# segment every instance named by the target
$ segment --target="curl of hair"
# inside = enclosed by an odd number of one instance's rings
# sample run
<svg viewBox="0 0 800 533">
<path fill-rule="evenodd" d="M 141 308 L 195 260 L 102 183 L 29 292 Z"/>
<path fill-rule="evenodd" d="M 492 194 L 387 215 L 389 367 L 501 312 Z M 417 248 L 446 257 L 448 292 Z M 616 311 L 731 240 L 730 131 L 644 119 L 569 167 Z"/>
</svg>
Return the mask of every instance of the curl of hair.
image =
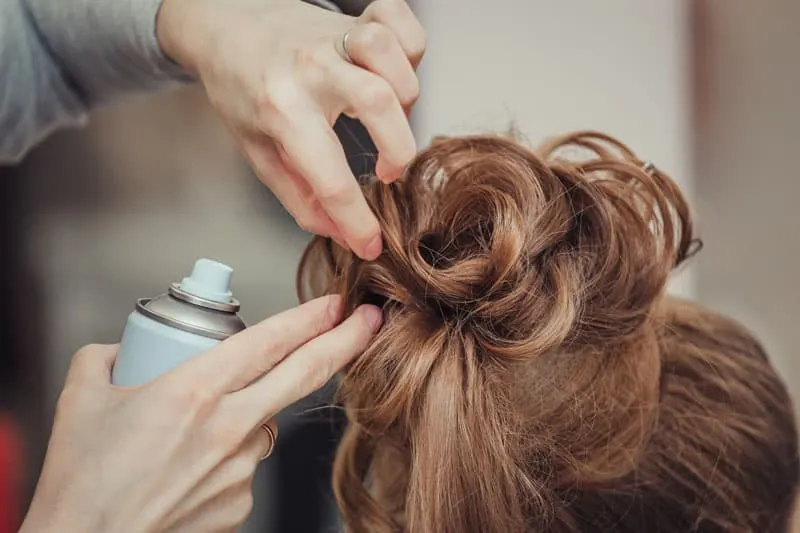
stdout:
<svg viewBox="0 0 800 533">
<path fill-rule="evenodd" d="M 366 195 L 381 224 L 386 249 L 376 261 L 365 262 L 326 239 L 316 238 L 308 247 L 297 278 L 301 299 L 330 292 L 343 294 L 348 311 L 366 302 L 383 307 L 384 325 L 368 349 L 343 374 L 340 391 L 350 422 L 334 465 L 334 487 L 347 529 L 353 533 L 406 531 L 428 533 L 555 531 L 607 531 L 581 528 L 580 508 L 598 507 L 596 496 L 611 485 L 630 478 L 651 446 L 662 414 L 664 294 L 669 273 L 697 250 L 689 208 L 677 185 L 659 169 L 649 169 L 625 146 L 602 133 L 580 132 L 554 139 L 536 153 L 498 135 L 439 139 L 417 157 L 397 183 L 368 185 Z"/>
</svg>

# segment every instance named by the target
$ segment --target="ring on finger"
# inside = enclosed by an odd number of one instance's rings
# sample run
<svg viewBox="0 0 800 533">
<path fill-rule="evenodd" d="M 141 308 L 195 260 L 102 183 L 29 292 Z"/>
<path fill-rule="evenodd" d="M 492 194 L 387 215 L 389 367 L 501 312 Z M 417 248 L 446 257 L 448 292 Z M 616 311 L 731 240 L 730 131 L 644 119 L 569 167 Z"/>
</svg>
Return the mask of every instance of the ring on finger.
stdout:
<svg viewBox="0 0 800 533">
<path fill-rule="evenodd" d="M 262 424 L 261 427 L 267 435 L 269 440 L 269 444 L 267 449 L 261 458 L 261 462 L 262 461 L 268 458 L 272 453 L 274 449 L 276 441 L 276 436 L 274 430 L 267 424 Z"/>
<path fill-rule="evenodd" d="M 348 42 L 352 29 L 345 32 L 343 36 L 341 44 L 344 58 L 350 63 L 354 63 L 353 59 L 349 52 L 348 47 Z"/>
</svg>

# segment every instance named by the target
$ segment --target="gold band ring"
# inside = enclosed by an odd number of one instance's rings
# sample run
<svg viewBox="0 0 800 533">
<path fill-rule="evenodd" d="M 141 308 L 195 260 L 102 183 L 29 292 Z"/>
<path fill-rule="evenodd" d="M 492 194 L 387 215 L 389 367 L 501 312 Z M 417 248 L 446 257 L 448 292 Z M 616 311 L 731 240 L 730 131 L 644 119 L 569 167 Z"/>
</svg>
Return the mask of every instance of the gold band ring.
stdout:
<svg viewBox="0 0 800 533">
<path fill-rule="evenodd" d="M 348 41 L 350 34 L 352 30 L 348 30 L 343 36 L 341 45 L 342 45 L 343 54 L 345 59 L 350 63 L 354 63 L 354 62 L 348 50 Z"/>
<path fill-rule="evenodd" d="M 274 449 L 276 441 L 276 436 L 274 430 L 267 424 L 262 424 L 261 427 L 267 435 L 269 440 L 269 444 L 268 448 L 260 460 L 262 461 L 268 458 L 272 453 Z"/>
</svg>

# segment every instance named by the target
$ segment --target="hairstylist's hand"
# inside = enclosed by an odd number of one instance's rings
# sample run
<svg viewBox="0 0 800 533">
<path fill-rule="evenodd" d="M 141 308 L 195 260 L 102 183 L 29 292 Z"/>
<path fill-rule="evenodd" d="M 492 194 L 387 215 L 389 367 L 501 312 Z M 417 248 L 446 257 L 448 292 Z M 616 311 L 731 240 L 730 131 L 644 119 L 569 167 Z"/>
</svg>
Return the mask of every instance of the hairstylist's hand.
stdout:
<svg viewBox="0 0 800 533">
<path fill-rule="evenodd" d="M 326 296 L 257 324 L 153 382 L 137 388 L 120 388 L 110 385 L 110 375 L 116 352 L 115 346 L 90 346 L 81 350 L 74 359 L 60 400 L 43 472 L 22 531 L 28 533 L 95 531 L 104 533 L 232 531 L 247 518 L 252 506 L 251 479 L 261 458 L 271 447 L 270 438 L 261 425 L 268 422 L 276 432 L 272 418 L 284 408 L 323 385 L 334 373 L 362 350 L 380 323 L 380 310 L 365 305 L 334 329 L 340 313 L 340 299 Z"/>
<path fill-rule="evenodd" d="M 380 229 L 348 167 L 344 152 L 331 126 L 342 113 L 362 120 L 379 150 L 376 174 L 387 183 L 396 179 L 417 150 L 406 115 L 418 96 L 419 87 L 415 69 L 425 49 L 425 32 L 404 0 L 377 0 L 357 19 L 292 0 L 164 0 L 158 23 L 159 40 L 166 53 L 200 78 L 209 96 L 262 181 L 269 186 L 304 229 L 333 238 L 369 260 L 381 252 Z"/>
</svg>

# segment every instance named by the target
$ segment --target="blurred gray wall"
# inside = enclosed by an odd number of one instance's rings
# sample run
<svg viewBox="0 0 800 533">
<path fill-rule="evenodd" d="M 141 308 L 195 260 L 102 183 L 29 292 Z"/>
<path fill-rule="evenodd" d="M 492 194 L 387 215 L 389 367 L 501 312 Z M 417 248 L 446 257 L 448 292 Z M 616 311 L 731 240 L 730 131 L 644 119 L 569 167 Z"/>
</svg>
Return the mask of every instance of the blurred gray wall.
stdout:
<svg viewBox="0 0 800 533">
<path fill-rule="evenodd" d="M 421 70 L 422 97 L 415 109 L 416 131 L 422 145 L 434 135 L 507 130 L 512 122 L 535 144 L 550 136 L 575 130 L 594 129 L 609 133 L 629 144 L 632 149 L 674 176 L 688 196 L 692 197 L 693 177 L 691 162 L 689 3 L 682 0 L 658 1 L 622 0 L 599 2 L 588 0 L 563 0 L 556 2 L 509 0 L 438 0 L 418 3 L 417 10 L 429 33 L 429 46 Z M 694 292 L 691 268 L 673 281 L 672 292 L 691 296 Z"/>
<path fill-rule="evenodd" d="M 694 167 L 697 208 L 706 246 L 698 260 L 698 295 L 703 302 L 737 317 L 757 333 L 795 394 L 795 404 L 800 407 L 800 360 L 797 352 L 800 345 L 800 185 L 800 100 L 800 3 L 793 1 L 706 0 L 695 3 L 695 54 Z"/>
</svg>

